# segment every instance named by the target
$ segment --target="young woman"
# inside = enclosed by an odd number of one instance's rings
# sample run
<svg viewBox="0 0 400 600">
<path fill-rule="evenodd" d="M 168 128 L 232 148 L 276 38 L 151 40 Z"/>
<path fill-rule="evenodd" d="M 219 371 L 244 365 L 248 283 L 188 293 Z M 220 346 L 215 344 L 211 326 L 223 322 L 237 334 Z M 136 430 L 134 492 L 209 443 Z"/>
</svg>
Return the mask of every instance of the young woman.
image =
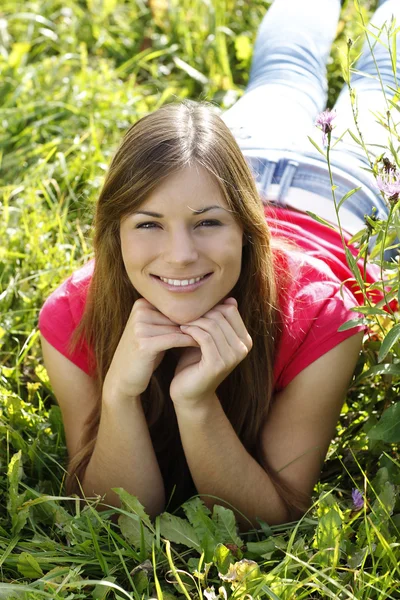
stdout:
<svg viewBox="0 0 400 600">
<path fill-rule="evenodd" d="M 151 516 L 173 509 L 197 492 L 208 506 L 225 501 L 236 508 L 241 527 L 257 526 L 257 517 L 273 525 L 296 518 L 307 509 L 361 348 L 362 328 L 338 332 L 339 325 L 356 316 L 354 290 L 338 233 L 303 214 L 318 201 L 328 219 L 330 187 L 325 165 L 304 151 L 288 158 L 282 150 L 292 151 L 297 125 L 304 123 L 304 114 L 292 121 L 277 111 L 273 120 L 268 104 L 285 109 L 284 94 L 292 98 L 293 111 L 319 111 L 320 105 L 312 86 L 323 81 L 304 62 L 325 60 L 340 7 L 340 0 L 324 0 L 324 19 L 312 20 L 322 0 L 303 0 L 301 12 L 296 0 L 275 0 L 260 29 L 248 93 L 223 117 L 233 128 L 242 121 L 245 126 L 237 140 L 212 106 L 188 101 L 165 106 L 135 123 L 126 134 L 113 159 L 97 204 L 94 241 L 95 259 L 76 272 L 47 299 L 40 316 L 44 361 L 63 416 L 70 462 L 67 491 L 105 496 L 105 503 L 119 504 L 114 488 L 121 487 L 137 496 Z M 354 148 L 350 148 L 346 170 L 336 169 L 340 184 L 347 192 L 356 176 L 362 183 L 358 201 L 385 211 L 385 206 L 359 169 L 354 175 Z M 287 27 L 305 56 L 274 72 L 274 52 L 289 39 L 281 27 Z M 347 211 L 346 231 L 362 225 L 354 203 Z M 282 138 L 274 137 L 274 121 L 280 122 Z M 269 187 L 273 177 L 279 186 L 275 199 Z M 291 148 L 279 146 L 280 158 L 273 163 L 279 139 Z M 280 22 L 279 40 L 270 33 Z M 270 195 L 273 201 L 264 206 L 262 201 Z M 268 72 L 268 82 L 263 80 L 262 71 Z"/>
</svg>

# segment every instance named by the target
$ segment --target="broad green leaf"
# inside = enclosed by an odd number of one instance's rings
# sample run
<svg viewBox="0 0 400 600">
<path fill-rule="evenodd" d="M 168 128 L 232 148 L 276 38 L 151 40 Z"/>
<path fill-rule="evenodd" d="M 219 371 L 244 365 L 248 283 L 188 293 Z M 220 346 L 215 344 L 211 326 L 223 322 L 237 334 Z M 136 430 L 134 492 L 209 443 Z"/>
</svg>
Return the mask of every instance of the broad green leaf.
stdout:
<svg viewBox="0 0 400 600">
<path fill-rule="evenodd" d="M 198 536 L 195 530 L 186 520 L 164 512 L 160 517 L 160 530 L 162 536 L 173 542 L 181 544 L 194 549 L 201 553 L 201 548 Z"/>
<path fill-rule="evenodd" d="M 212 519 L 216 525 L 215 536 L 217 540 L 223 543 L 233 543 L 239 547 L 243 546 L 243 542 L 237 533 L 237 525 L 235 516 L 232 510 L 216 504 L 213 507 L 213 512 Z"/>
<path fill-rule="evenodd" d="M 378 362 L 381 362 L 387 355 L 391 349 L 397 342 L 400 336 L 400 324 L 398 324 L 393 326 L 385 337 L 381 345 L 378 355 Z"/>
<path fill-rule="evenodd" d="M 123 504 L 124 509 L 135 514 L 139 516 L 150 529 L 152 526 L 150 518 L 145 511 L 143 506 L 140 502 L 137 497 L 132 495 L 127 492 L 122 488 L 113 488 L 113 490 L 120 498 Z"/>
<path fill-rule="evenodd" d="M 35 579 L 42 577 L 44 574 L 37 560 L 30 553 L 24 552 L 19 556 L 17 566 L 18 570 L 23 576 L 28 578 Z"/>
<path fill-rule="evenodd" d="M 400 442 L 400 402 L 397 402 L 384 411 L 378 424 L 368 431 L 367 435 L 370 439 L 377 440 L 382 440 L 388 443 L 395 443 Z M 388 365 L 392 367 L 396 365 Z M 400 367 L 400 365 L 396 366 Z"/>
<path fill-rule="evenodd" d="M 182 507 L 188 520 L 195 530 L 201 544 L 202 546 L 203 538 L 206 536 L 214 538 L 215 535 L 216 525 L 209 516 L 211 512 L 204 504 L 199 497 L 195 497 L 183 504 Z"/>
<path fill-rule="evenodd" d="M 126 540 L 136 548 L 148 554 L 151 552 L 154 537 L 152 533 L 145 525 L 141 519 L 136 514 L 130 515 L 119 515 L 118 522 L 122 534 Z"/>
<path fill-rule="evenodd" d="M 266 554 L 275 550 L 275 544 L 273 539 L 269 537 L 269 539 L 257 542 L 248 542 L 246 545 L 248 551 L 255 555 L 262 556 Z"/>
<path fill-rule="evenodd" d="M 222 544 L 218 544 L 215 550 L 214 554 L 213 561 L 217 567 L 220 573 L 225 574 L 228 570 L 231 563 L 232 565 L 235 561 L 231 552 L 226 546 Z"/>
<path fill-rule="evenodd" d="M 320 552 L 317 555 L 317 561 L 322 565 L 328 565 L 334 568 L 337 564 L 340 556 L 339 550 L 343 547 L 345 541 L 341 539 L 342 525 L 342 518 L 337 508 L 334 506 L 320 516 L 315 536 L 315 540 L 314 544 Z"/>
</svg>

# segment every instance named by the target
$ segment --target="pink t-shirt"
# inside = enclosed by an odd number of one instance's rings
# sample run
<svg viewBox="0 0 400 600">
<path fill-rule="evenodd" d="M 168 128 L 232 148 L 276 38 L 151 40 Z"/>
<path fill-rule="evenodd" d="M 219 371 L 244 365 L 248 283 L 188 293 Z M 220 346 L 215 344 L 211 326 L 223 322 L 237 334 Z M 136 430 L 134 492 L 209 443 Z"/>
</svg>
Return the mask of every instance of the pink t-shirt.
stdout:
<svg viewBox="0 0 400 600">
<path fill-rule="evenodd" d="M 266 216 L 273 235 L 286 238 L 300 246 L 299 250 L 285 250 L 285 264 L 282 268 L 288 268 L 293 276 L 293 281 L 289 288 L 280 295 L 283 322 L 282 335 L 277 350 L 274 368 L 275 391 L 281 390 L 299 373 L 318 358 L 362 328 L 352 329 L 338 333 L 338 327 L 346 321 L 360 316 L 350 309 L 358 304 L 351 290 L 353 282 L 341 283 L 352 276 L 346 264 L 339 237 L 327 227 L 316 222 L 306 215 L 284 209 L 273 209 L 267 208 Z M 89 350 L 84 343 L 72 354 L 67 349 L 72 334 L 82 316 L 94 265 L 93 259 L 75 272 L 48 297 L 39 315 L 39 328 L 44 338 L 62 354 L 89 375 Z M 366 276 L 372 282 L 376 276 L 372 269 Z"/>
</svg>

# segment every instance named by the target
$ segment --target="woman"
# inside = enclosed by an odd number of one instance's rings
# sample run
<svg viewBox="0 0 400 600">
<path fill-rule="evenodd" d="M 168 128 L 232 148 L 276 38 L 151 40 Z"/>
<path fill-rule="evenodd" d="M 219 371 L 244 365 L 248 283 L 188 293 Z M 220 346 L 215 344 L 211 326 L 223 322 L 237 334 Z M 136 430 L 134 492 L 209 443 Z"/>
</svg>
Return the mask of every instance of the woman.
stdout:
<svg viewBox="0 0 400 600">
<path fill-rule="evenodd" d="M 241 527 L 257 526 L 257 517 L 273 525 L 297 517 L 307 509 L 358 357 L 363 334 L 361 327 L 338 333 L 338 326 L 355 315 L 356 302 L 351 281 L 341 286 L 349 274 L 337 234 L 293 208 L 264 207 L 255 180 L 233 135 L 213 110 L 203 103 L 187 102 L 165 106 L 131 126 L 114 157 L 97 204 L 94 241 L 95 259 L 74 274 L 47 299 L 40 316 L 44 361 L 63 416 L 70 460 L 68 490 L 105 496 L 106 503 L 119 504 L 113 488 L 122 487 L 138 497 L 151 517 L 174 507 L 197 492 L 210 508 L 218 498 L 236 507 Z M 275 0 L 260 30 L 265 33 L 268 17 L 296 2 Z M 239 116 L 235 109 L 245 102 L 247 94 L 223 117 L 228 122 Z M 283 200 L 289 186 L 281 182 L 279 200 Z M 309 196 L 326 199 L 319 188 Z M 340 9 L 338 0 L 327 0 L 327 5 Z M 259 160 L 269 170 L 261 150 Z M 304 196 L 303 210 L 310 209 Z M 317 4 L 307 0 L 303 8 Z"/>
</svg>

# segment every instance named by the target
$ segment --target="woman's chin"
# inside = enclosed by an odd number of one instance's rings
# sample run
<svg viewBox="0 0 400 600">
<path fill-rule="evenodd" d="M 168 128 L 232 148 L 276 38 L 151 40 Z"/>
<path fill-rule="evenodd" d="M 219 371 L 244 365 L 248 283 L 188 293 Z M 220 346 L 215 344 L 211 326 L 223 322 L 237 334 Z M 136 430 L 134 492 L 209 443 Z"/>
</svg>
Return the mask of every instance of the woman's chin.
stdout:
<svg viewBox="0 0 400 600">
<path fill-rule="evenodd" d="M 161 311 L 165 316 L 178 325 L 184 325 L 197 319 L 203 316 L 211 307 L 204 310 L 195 310 L 197 311 L 191 310 L 186 311 L 180 310 L 166 310 Z"/>
</svg>

